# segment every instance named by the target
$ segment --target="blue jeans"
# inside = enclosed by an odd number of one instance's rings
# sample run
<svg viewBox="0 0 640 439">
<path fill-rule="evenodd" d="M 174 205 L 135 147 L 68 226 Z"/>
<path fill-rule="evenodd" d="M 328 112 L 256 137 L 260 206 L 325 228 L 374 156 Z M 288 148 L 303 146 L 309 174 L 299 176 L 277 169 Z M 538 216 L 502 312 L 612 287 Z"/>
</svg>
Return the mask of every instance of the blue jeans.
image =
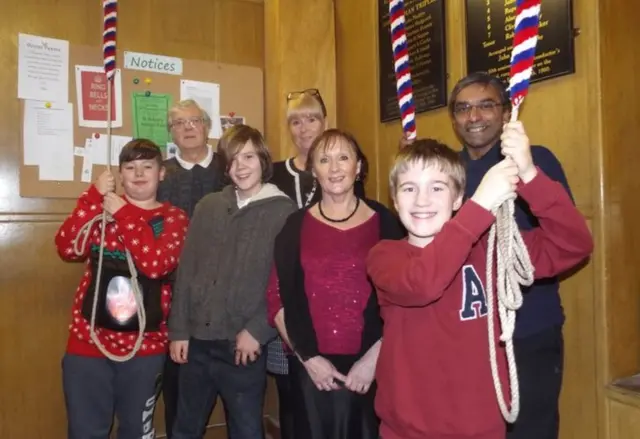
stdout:
<svg viewBox="0 0 640 439">
<path fill-rule="evenodd" d="M 63 385 L 68 421 L 68 439 L 108 439 L 112 425 L 114 413 L 118 419 L 117 439 L 153 439 L 155 435 L 153 424 L 154 411 L 159 389 L 163 365 L 166 358 L 165 354 L 135 357 L 125 362 L 115 362 L 103 357 L 88 357 L 66 354 L 62 361 Z"/>
<path fill-rule="evenodd" d="M 266 357 L 264 353 L 254 362 L 247 365 L 235 365 L 234 345 L 229 341 L 207 341 L 190 338 L 187 363 L 180 366 L 178 410 L 171 439 L 201 439 L 204 434 L 204 426 L 214 406 L 219 394 L 224 405 L 229 439 L 263 439 L 263 404 L 266 385 Z"/>
</svg>

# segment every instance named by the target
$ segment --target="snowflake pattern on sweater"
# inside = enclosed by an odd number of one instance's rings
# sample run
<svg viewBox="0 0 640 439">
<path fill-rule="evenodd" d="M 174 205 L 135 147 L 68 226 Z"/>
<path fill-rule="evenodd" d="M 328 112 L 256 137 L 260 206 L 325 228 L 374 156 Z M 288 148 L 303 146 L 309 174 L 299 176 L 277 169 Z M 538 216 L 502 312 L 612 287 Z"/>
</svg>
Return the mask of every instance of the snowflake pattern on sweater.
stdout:
<svg viewBox="0 0 640 439">
<path fill-rule="evenodd" d="M 108 224 L 105 235 L 105 251 L 129 251 L 138 271 L 151 279 L 164 278 L 175 269 L 184 243 L 189 219 L 184 211 L 165 202 L 156 209 L 144 210 L 128 202 L 113 215 L 114 222 Z M 92 185 L 88 190 L 81 195 L 74 210 L 64 222 L 56 234 L 55 243 L 60 257 L 66 261 L 75 261 L 86 260 L 84 274 L 77 289 L 73 303 L 67 352 L 71 354 L 99 357 L 103 356 L 90 337 L 90 323 L 82 316 L 82 304 L 91 282 L 92 271 L 89 257 L 91 246 L 100 245 L 101 223 L 97 222 L 92 228 L 88 244 L 83 255 L 78 255 L 74 252 L 73 243 L 82 227 L 102 212 L 103 195 Z M 171 302 L 171 288 L 169 282 L 162 284 L 161 295 L 161 304 L 164 317 L 158 332 L 146 332 L 138 356 L 161 354 L 167 352 L 168 338 L 166 322 Z M 121 356 L 131 352 L 138 333 L 112 331 L 96 327 L 95 331 L 98 338 L 110 353 Z M 157 215 L 165 218 L 162 232 L 156 238 L 153 228 L 148 222 Z"/>
</svg>

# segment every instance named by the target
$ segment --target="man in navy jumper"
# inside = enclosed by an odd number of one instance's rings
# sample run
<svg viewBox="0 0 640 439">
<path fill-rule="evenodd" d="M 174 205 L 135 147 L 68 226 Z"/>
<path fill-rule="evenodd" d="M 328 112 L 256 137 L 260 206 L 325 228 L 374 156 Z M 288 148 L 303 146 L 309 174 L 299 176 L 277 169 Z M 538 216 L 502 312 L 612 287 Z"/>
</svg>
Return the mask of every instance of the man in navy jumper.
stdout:
<svg viewBox="0 0 640 439">
<path fill-rule="evenodd" d="M 559 283 L 557 277 L 536 282 L 529 288 L 523 290 L 523 304 L 517 315 L 514 339 L 514 346 L 520 386 L 521 409 L 517 421 L 508 427 L 507 439 L 557 439 L 559 426 L 558 402 L 562 381 L 564 354 L 562 328 L 564 317 L 559 291 Z M 457 82 L 450 97 L 449 107 L 453 128 L 463 144 L 462 157 L 465 163 L 467 174 L 465 196 L 470 197 L 475 191 L 486 172 L 503 158 L 500 151 L 500 138 L 504 124 L 510 120 L 511 105 L 508 93 L 502 81 L 485 73 L 473 73 Z M 571 196 L 571 192 L 561 165 L 552 152 L 543 146 L 532 146 L 531 151 L 534 163 L 552 179 L 562 184 Z M 520 228 L 525 230 L 538 226 L 523 199 L 516 199 L 516 220 Z"/>
</svg>

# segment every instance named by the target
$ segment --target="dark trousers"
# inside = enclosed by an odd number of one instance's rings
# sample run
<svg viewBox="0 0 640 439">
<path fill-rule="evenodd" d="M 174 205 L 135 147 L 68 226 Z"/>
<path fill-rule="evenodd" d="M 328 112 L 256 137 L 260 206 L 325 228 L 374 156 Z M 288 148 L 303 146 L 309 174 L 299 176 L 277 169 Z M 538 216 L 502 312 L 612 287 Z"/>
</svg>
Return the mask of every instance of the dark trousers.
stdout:
<svg viewBox="0 0 640 439">
<path fill-rule="evenodd" d="M 162 392 L 165 409 L 165 428 L 167 439 L 172 439 L 172 431 L 177 412 L 178 399 L 179 379 L 180 365 L 167 356 L 164 368 L 162 382 Z"/>
<path fill-rule="evenodd" d="M 345 388 L 331 391 L 319 391 L 312 381 L 302 363 L 298 359 L 291 358 L 289 365 L 289 374 L 291 379 L 294 408 L 294 434 L 297 439 L 379 439 L 379 422 L 375 414 L 374 405 L 375 385 L 371 386 L 368 394 L 362 395 L 352 392 Z M 355 361 L 355 356 L 334 356 L 324 355 L 340 372 L 346 375 Z"/>
<path fill-rule="evenodd" d="M 522 339 L 514 339 L 514 349 L 519 378 L 520 402 L 520 412 L 518 418 L 514 424 L 508 425 L 507 434 L 507 439 L 557 439 L 559 432 L 559 407 L 558 402 L 562 385 L 564 350 L 562 327 L 555 327 Z"/>
<path fill-rule="evenodd" d="M 68 439 L 108 439 L 113 422 L 114 413 L 118 420 L 117 439 L 155 439 L 153 420 L 165 355 L 159 355 L 135 357 L 125 362 L 115 362 L 106 358 L 88 357 L 66 354 L 62 361 L 63 385 L 68 421 Z"/>
<path fill-rule="evenodd" d="M 266 384 L 266 355 L 261 355 L 256 361 L 245 366 L 235 366 L 234 344 L 228 341 L 207 341 L 190 338 L 187 363 L 180 366 L 178 406 L 177 415 L 173 429 L 172 439 L 200 439 L 204 436 L 205 423 L 214 407 L 219 394 L 224 405 L 227 423 L 228 438 L 233 439 L 264 439 L 263 418 L 263 407 Z"/>
<path fill-rule="evenodd" d="M 294 439 L 294 410 L 292 397 L 291 381 L 289 375 L 273 374 L 276 382 L 278 397 L 278 406 L 280 430 L 280 439 Z"/>
</svg>

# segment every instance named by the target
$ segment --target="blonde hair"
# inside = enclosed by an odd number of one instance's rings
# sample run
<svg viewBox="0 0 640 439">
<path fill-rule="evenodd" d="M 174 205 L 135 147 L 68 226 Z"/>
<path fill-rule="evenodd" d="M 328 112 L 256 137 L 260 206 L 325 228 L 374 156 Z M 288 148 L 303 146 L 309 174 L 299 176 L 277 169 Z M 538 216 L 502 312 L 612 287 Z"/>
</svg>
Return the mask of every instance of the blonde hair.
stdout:
<svg viewBox="0 0 640 439">
<path fill-rule="evenodd" d="M 179 102 L 175 104 L 169 109 L 167 117 L 167 126 L 170 131 L 176 112 L 190 108 L 195 108 L 200 112 L 203 122 L 207 128 L 207 133 L 213 124 L 209 115 L 195 100 L 191 99 L 187 99 Z"/>
<path fill-rule="evenodd" d="M 398 187 L 398 179 L 399 175 L 406 172 L 411 165 L 420 164 L 425 168 L 431 167 L 435 168 L 449 176 L 452 182 L 457 195 L 462 193 L 466 184 L 466 174 L 465 169 L 459 154 L 448 146 L 433 139 L 420 139 L 406 146 L 397 153 L 391 170 L 389 176 L 389 186 L 391 195 L 395 199 Z"/>
<path fill-rule="evenodd" d="M 287 101 L 287 121 L 289 122 L 294 118 L 303 115 L 307 115 L 314 116 L 320 119 L 325 119 L 326 115 L 326 110 L 324 104 L 319 96 L 306 92 L 302 92 Z"/>
</svg>

